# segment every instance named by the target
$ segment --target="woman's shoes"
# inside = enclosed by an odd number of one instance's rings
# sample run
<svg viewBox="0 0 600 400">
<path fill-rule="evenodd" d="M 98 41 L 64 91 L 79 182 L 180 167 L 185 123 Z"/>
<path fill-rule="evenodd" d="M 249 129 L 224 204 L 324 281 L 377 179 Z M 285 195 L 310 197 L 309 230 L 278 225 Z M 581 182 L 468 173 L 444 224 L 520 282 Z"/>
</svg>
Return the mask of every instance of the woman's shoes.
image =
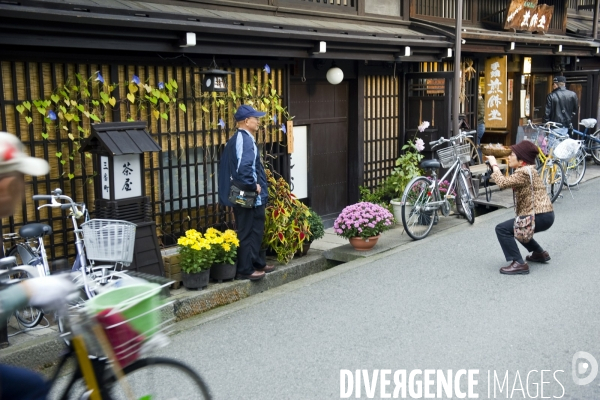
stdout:
<svg viewBox="0 0 600 400">
<path fill-rule="evenodd" d="M 526 256 L 526 261 L 531 262 L 545 263 L 551 259 L 547 251 L 539 252 L 535 252 L 535 251 L 530 255 Z"/>
<path fill-rule="evenodd" d="M 518 274 L 529 274 L 529 267 L 527 263 L 521 264 L 514 260 L 511 264 L 505 267 L 500 268 L 500 273 L 505 274 L 513 275 Z"/>
</svg>

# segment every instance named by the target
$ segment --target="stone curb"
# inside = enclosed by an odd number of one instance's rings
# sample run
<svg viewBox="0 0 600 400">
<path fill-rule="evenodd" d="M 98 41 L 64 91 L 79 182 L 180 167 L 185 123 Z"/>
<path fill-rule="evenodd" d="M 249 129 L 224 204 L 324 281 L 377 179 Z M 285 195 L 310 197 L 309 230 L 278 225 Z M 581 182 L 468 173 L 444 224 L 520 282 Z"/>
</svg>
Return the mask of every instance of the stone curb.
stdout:
<svg viewBox="0 0 600 400">
<path fill-rule="evenodd" d="M 288 265 L 278 265 L 276 270 L 260 281 L 254 282 L 243 280 L 210 285 L 207 289 L 200 291 L 191 291 L 184 289 L 176 290 L 169 299 L 173 304 L 163 309 L 161 314 L 164 319 L 174 318 L 176 322 L 183 320 L 227 304 L 233 303 L 248 297 L 305 277 L 314 274 L 324 271 L 336 265 L 324 258 L 321 251 L 310 251 L 306 256 L 293 259 Z M 44 370 L 54 365 L 65 350 L 64 342 L 55 334 L 49 334 L 17 345 L 13 345 L 0 351 L 0 363 L 14 365 L 45 372 L 50 372 Z"/>
</svg>

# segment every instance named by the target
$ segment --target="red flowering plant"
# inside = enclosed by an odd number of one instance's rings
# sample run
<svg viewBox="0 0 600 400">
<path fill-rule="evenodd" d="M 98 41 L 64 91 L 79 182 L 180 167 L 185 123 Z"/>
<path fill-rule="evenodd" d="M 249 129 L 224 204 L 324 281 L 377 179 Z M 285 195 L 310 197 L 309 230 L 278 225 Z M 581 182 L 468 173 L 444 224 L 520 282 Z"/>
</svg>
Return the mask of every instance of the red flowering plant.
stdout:
<svg viewBox="0 0 600 400">
<path fill-rule="evenodd" d="M 289 262 L 297 251 L 302 249 L 303 243 L 309 239 L 311 233 L 309 220 L 310 212 L 307 206 L 298 200 L 291 191 L 288 183 L 280 176 L 277 180 L 270 170 L 266 168 L 266 173 L 268 184 L 268 201 L 265 212 L 266 216 L 262 247 L 272 249 L 277 255 L 277 261 L 284 263 Z"/>
</svg>

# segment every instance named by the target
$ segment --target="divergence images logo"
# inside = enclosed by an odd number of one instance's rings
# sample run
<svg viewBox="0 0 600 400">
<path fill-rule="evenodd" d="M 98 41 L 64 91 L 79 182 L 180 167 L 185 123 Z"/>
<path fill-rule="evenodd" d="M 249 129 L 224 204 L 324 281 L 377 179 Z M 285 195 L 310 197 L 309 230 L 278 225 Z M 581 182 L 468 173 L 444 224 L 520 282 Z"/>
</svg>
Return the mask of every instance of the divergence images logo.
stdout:
<svg viewBox="0 0 600 400">
<path fill-rule="evenodd" d="M 579 351 L 574 354 L 572 361 L 572 376 L 573 380 L 576 385 L 586 385 L 592 382 L 596 377 L 598 373 L 598 363 L 596 359 L 589 353 L 583 351 Z M 590 374 L 585 377 L 582 377 L 588 373 Z"/>
</svg>

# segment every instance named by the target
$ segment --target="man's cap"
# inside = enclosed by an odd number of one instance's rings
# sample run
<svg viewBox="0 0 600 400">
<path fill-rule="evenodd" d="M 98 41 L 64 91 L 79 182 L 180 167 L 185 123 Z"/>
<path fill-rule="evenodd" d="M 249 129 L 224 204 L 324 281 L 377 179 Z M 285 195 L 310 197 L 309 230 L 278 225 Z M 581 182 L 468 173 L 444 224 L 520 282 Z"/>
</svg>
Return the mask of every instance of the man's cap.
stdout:
<svg viewBox="0 0 600 400">
<path fill-rule="evenodd" d="M 554 83 L 558 83 L 561 82 L 565 83 L 566 82 L 566 78 L 563 76 L 555 76 L 553 80 Z"/>
<path fill-rule="evenodd" d="M 524 140 L 519 143 L 511 146 L 511 148 L 517 157 L 517 159 L 525 162 L 530 165 L 533 165 L 538 154 L 538 147 L 528 140 Z"/>
<path fill-rule="evenodd" d="M 12 172 L 19 172 L 34 176 L 40 176 L 48 174 L 50 169 L 49 164 L 46 160 L 28 156 L 23 150 L 23 145 L 19 139 L 14 135 L 6 132 L 0 132 L 0 174 L 4 174 Z"/>
<path fill-rule="evenodd" d="M 234 119 L 237 121 L 242 121 L 250 117 L 262 117 L 266 115 L 266 113 L 255 110 L 252 106 L 248 105 L 241 105 L 237 110 L 235 114 L 234 115 Z"/>
</svg>

